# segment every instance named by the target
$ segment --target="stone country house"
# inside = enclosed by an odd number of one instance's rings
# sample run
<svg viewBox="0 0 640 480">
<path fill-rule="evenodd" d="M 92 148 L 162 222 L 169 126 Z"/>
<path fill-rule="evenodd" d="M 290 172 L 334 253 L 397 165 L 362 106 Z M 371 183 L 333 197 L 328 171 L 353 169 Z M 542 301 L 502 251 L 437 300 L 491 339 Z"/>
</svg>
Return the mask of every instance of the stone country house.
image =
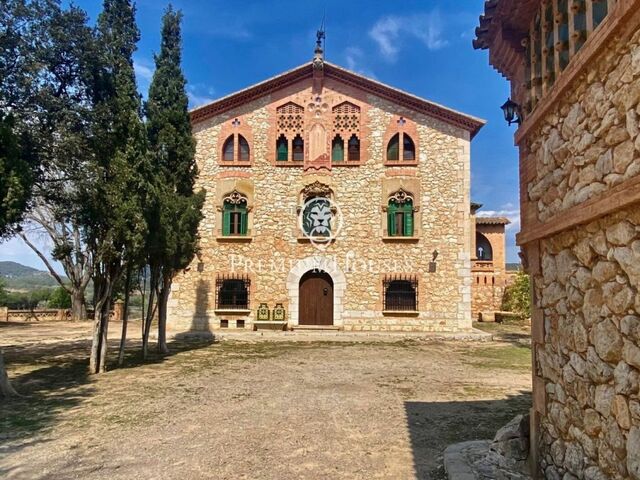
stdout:
<svg viewBox="0 0 640 480">
<path fill-rule="evenodd" d="M 489 62 L 511 82 L 513 104 L 505 104 L 506 118 L 520 121 L 515 139 L 520 151 L 521 229 L 518 239 L 533 286 L 532 332 L 533 348 L 533 408 L 531 418 L 531 456 L 534 474 L 548 479 L 640 479 L 640 26 L 640 0 L 488 0 L 478 28 L 474 47 L 489 50 Z"/>
<path fill-rule="evenodd" d="M 169 328 L 175 331 L 198 331 L 222 328 L 252 328 L 274 324 L 274 328 L 323 328 L 353 331 L 470 331 L 471 325 L 470 143 L 484 122 L 361 76 L 324 61 L 320 45 L 312 62 L 191 111 L 199 176 L 196 187 L 206 189 L 205 216 L 200 228 L 200 253 L 191 266 L 175 277 L 169 303 Z"/>
<path fill-rule="evenodd" d="M 501 311 L 505 292 L 508 286 L 512 285 L 515 279 L 515 271 L 507 269 L 505 241 L 505 228 L 511 221 L 504 217 L 494 217 L 476 216 L 477 211 L 483 206 L 476 203 L 471 203 L 471 220 L 472 230 L 471 234 L 473 255 L 471 268 L 472 274 L 472 319 L 487 319 L 487 313 L 490 319 L 495 319 L 494 313 Z"/>
</svg>

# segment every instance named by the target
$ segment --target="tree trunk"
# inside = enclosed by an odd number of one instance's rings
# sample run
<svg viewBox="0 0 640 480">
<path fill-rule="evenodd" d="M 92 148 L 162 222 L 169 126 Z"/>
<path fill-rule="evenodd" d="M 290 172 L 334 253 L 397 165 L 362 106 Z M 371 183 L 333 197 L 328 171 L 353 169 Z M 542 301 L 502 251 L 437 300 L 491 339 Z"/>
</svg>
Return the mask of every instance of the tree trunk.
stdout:
<svg viewBox="0 0 640 480">
<path fill-rule="evenodd" d="M 118 359 L 118 366 L 122 366 L 124 362 L 124 357 L 125 351 L 127 330 L 129 310 L 130 291 L 131 275 L 131 267 L 128 267 L 126 275 L 125 284 L 125 295 L 123 308 L 122 329 Z"/>
<path fill-rule="evenodd" d="M 0 398 L 19 397 L 19 394 L 15 391 L 10 382 L 5 367 L 3 353 L 0 348 Z"/>
<path fill-rule="evenodd" d="M 90 360 L 90 374 L 98 374 L 106 371 L 107 338 L 109 317 L 111 305 L 111 299 L 113 284 L 113 276 L 109 274 L 105 274 L 106 278 L 94 279 L 95 291 L 94 289 L 95 307 L 95 313 L 93 335 Z"/>
<path fill-rule="evenodd" d="M 143 321 L 144 325 L 143 334 L 143 359 L 147 359 L 148 354 L 148 350 L 149 336 L 152 322 L 154 314 L 156 309 L 154 301 L 155 293 L 157 287 L 157 283 L 155 274 L 154 269 L 151 269 L 150 282 L 150 287 L 148 304 L 147 308 L 146 317 Z"/>
<path fill-rule="evenodd" d="M 158 352 L 162 354 L 167 354 L 169 351 L 166 341 L 167 308 L 168 299 L 172 282 L 172 275 L 165 272 L 162 279 L 162 285 L 158 301 Z"/>
<path fill-rule="evenodd" d="M 85 289 L 80 289 L 74 288 L 72 293 L 71 300 L 71 321 L 83 321 L 87 319 L 87 313 L 85 297 Z"/>
</svg>

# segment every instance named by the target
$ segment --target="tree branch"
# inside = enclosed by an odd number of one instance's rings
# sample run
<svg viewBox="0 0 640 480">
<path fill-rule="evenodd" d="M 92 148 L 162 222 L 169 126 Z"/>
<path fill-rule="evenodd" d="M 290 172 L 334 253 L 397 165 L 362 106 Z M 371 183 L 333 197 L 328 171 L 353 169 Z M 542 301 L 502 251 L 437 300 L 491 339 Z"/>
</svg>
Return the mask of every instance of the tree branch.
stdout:
<svg viewBox="0 0 640 480">
<path fill-rule="evenodd" d="M 38 256 L 43 262 L 51 274 L 60 285 L 63 288 L 69 293 L 71 294 L 72 292 L 64 283 L 61 278 L 58 274 L 53 268 L 51 264 L 48 260 L 38 249 L 32 242 L 28 240 L 28 239 L 24 233 L 20 232 L 18 234 L 22 239 Z"/>
</svg>

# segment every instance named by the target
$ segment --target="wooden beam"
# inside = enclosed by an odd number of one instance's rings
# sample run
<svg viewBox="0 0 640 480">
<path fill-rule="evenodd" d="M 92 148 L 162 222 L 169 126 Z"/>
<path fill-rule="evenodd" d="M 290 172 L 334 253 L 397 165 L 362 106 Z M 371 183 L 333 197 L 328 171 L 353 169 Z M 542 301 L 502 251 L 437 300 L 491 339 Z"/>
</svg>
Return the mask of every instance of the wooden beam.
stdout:
<svg viewBox="0 0 640 480">
<path fill-rule="evenodd" d="M 535 222 L 523 225 L 523 231 L 517 235 L 517 244 L 522 246 L 583 224 L 589 223 L 599 218 L 640 202 L 640 175 L 633 177 L 593 198 L 559 213 L 546 222 Z"/>
</svg>

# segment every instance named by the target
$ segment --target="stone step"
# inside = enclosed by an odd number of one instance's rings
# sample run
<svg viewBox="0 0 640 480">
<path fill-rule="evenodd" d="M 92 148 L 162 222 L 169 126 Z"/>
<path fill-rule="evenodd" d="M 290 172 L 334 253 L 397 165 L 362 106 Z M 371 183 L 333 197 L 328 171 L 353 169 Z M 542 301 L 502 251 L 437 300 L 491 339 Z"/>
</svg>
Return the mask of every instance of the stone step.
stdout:
<svg viewBox="0 0 640 480">
<path fill-rule="evenodd" d="M 340 326 L 330 325 L 296 325 L 291 327 L 292 330 L 296 331 L 339 331 L 343 329 Z"/>
</svg>

